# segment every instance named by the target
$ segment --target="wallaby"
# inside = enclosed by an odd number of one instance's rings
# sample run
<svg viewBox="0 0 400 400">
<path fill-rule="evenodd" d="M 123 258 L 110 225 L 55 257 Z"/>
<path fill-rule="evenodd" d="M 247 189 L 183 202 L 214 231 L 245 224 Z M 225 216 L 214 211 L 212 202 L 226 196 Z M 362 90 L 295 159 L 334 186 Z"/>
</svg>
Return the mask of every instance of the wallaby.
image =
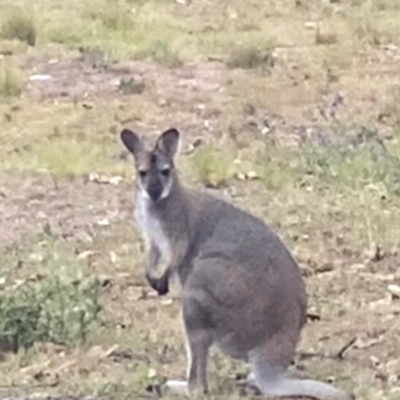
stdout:
<svg viewBox="0 0 400 400">
<path fill-rule="evenodd" d="M 165 386 L 174 393 L 191 394 L 195 391 L 208 393 L 206 371 L 209 347 L 215 342 L 226 355 L 249 362 L 251 370 L 248 380 L 266 396 L 283 397 L 305 397 L 323 400 L 347 400 L 355 398 L 326 383 L 317 381 L 296 379 L 286 376 L 286 371 L 295 353 L 301 330 L 306 321 L 307 296 L 299 268 L 279 237 L 259 219 L 223 200 L 204 193 L 189 190 L 181 186 L 174 164 L 174 157 L 178 148 L 180 133 L 172 127 L 161 134 L 152 148 L 147 149 L 137 134 L 127 129 L 121 131 L 121 140 L 134 157 L 137 174 L 136 182 L 137 188 L 135 210 L 136 219 L 145 239 L 149 254 L 146 270 L 146 276 L 151 286 L 161 295 L 168 293 L 171 274 L 177 274 L 182 290 L 182 306 L 184 327 L 186 332 L 188 365 L 186 381 L 168 381 Z M 154 274 L 160 259 L 166 260 L 167 266 L 161 278 L 155 278 Z"/>
</svg>

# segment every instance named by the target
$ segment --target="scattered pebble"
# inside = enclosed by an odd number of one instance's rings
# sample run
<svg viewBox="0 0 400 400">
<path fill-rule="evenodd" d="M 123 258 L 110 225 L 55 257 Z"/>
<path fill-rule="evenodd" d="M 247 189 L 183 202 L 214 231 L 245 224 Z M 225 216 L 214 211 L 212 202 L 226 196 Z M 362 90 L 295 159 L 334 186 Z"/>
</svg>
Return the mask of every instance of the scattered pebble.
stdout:
<svg viewBox="0 0 400 400">
<path fill-rule="evenodd" d="M 29 78 L 30 81 L 44 81 L 52 79 L 52 76 L 50 75 L 44 75 L 38 74 L 36 75 L 31 75 Z"/>
<path fill-rule="evenodd" d="M 260 178 L 258 174 L 254 171 L 250 171 L 246 173 L 238 172 L 236 174 L 236 178 L 239 180 L 255 180 Z"/>
<path fill-rule="evenodd" d="M 110 254 L 111 263 L 112 262 L 114 264 L 116 264 L 117 260 L 117 257 L 114 251 L 110 251 L 109 255 Z"/>
<path fill-rule="evenodd" d="M 29 259 L 34 262 L 41 262 L 43 260 L 43 256 L 40 254 L 35 253 L 31 253 L 29 256 Z"/>
<path fill-rule="evenodd" d="M 236 175 L 237 179 L 240 180 L 245 180 L 246 178 L 245 174 L 244 174 L 240 172 L 239 171 Z"/>
<path fill-rule="evenodd" d="M 304 25 L 306 29 L 316 29 L 318 25 L 318 23 L 314 21 L 309 21 L 304 24 Z"/>
<path fill-rule="evenodd" d="M 149 369 L 148 372 L 148 378 L 155 378 L 157 375 L 157 373 L 155 369 Z"/>
<path fill-rule="evenodd" d="M 251 180 L 257 179 L 259 178 L 258 174 L 254 171 L 249 171 L 247 174 L 247 178 Z"/>
<path fill-rule="evenodd" d="M 400 286 L 399 286 L 395 284 L 390 284 L 389 286 L 388 284 L 388 289 L 391 294 L 393 299 L 399 299 L 400 297 Z"/>
<path fill-rule="evenodd" d="M 105 218 L 101 219 L 96 223 L 100 226 L 109 226 L 110 224 L 110 222 L 108 218 Z"/>
</svg>

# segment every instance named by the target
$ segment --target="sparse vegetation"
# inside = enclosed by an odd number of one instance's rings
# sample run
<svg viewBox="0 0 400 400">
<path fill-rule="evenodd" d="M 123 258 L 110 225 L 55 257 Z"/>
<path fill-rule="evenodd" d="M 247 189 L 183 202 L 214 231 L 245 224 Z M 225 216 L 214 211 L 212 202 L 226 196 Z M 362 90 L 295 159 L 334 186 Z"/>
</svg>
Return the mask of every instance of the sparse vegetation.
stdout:
<svg viewBox="0 0 400 400">
<path fill-rule="evenodd" d="M 21 349 L 28 349 L 38 342 L 49 342 L 65 345 L 79 345 L 85 343 L 89 334 L 97 322 L 101 308 L 99 303 L 100 285 L 93 277 L 85 276 L 80 270 L 81 266 L 75 255 L 66 253 L 52 236 L 44 236 L 39 247 L 38 252 L 29 254 L 28 260 L 24 259 L 28 254 L 20 254 L 19 263 L 28 269 L 36 263 L 35 269 L 42 271 L 24 279 L 10 279 L 11 283 L 2 277 L 7 285 L 0 290 L 0 351 L 12 351 L 17 352 Z"/>
<path fill-rule="evenodd" d="M 170 68 L 177 68 L 182 66 L 183 62 L 180 57 L 178 52 L 171 48 L 171 46 L 166 42 L 162 40 L 156 40 L 153 44 L 148 50 L 141 53 L 139 52 L 137 55 L 138 58 L 148 56 L 160 64 Z"/>
<path fill-rule="evenodd" d="M 206 145 L 199 148 L 194 155 L 192 162 L 193 168 L 201 182 L 207 187 L 218 188 L 222 186 L 226 186 L 233 175 L 234 168 L 232 156 L 223 151 L 219 151 L 208 145 Z"/>
<path fill-rule="evenodd" d="M 7 63 L 0 60 L 0 97 L 7 97 L 18 96 L 21 94 L 23 86 L 22 77 L 20 71 L 14 68 Z"/>
<path fill-rule="evenodd" d="M 95 21 L 100 21 L 106 28 L 117 31 L 120 30 L 124 31 L 134 27 L 135 21 L 134 5 L 127 1 L 121 0 L 105 0 L 103 1 L 94 1 L 85 3 L 86 8 L 84 8 L 83 17 L 85 18 L 89 18 Z"/>
<path fill-rule="evenodd" d="M 27 9 L 16 6 L 11 6 L 11 2 L 8 7 L 4 7 L 0 21 L 0 37 L 7 39 L 16 39 L 25 42 L 31 46 L 35 46 L 37 37 L 37 31 L 35 22 L 32 14 Z"/>
<path fill-rule="evenodd" d="M 322 183 L 328 189 L 338 190 L 337 185 L 341 185 L 340 192 L 364 190 L 372 186 L 379 187 L 387 193 L 400 194 L 400 183 L 398 171 L 400 164 L 397 141 L 386 144 L 377 136 L 376 132 L 361 127 L 359 133 L 353 138 L 348 137 L 340 141 L 337 136 L 333 136 L 329 143 L 317 145 L 305 145 L 305 154 L 306 166 L 309 172 L 316 175 L 317 181 Z"/>
<path fill-rule="evenodd" d="M 80 176 L 84 173 L 91 170 L 91 166 L 93 165 L 93 159 L 96 158 L 95 150 L 84 149 L 83 145 L 70 140 L 71 141 L 59 142 L 49 142 L 45 143 L 37 149 L 37 166 L 59 177 L 73 177 Z"/>
<path fill-rule="evenodd" d="M 275 62 L 273 54 L 272 49 L 260 50 L 255 47 L 240 47 L 233 49 L 226 63 L 229 68 L 235 68 L 252 69 L 260 67 L 261 68 L 272 68 Z"/>
</svg>

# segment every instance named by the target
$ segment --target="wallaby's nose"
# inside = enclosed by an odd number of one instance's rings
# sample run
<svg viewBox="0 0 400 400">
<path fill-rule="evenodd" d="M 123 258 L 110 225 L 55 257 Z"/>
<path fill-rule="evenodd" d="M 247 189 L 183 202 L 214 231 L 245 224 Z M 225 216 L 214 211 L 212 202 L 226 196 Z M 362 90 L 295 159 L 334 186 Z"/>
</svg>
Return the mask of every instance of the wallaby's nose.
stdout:
<svg viewBox="0 0 400 400">
<path fill-rule="evenodd" d="M 152 201 L 156 202 L 160 199 L 162 192 L 162 186 L 160 182 L 156 181 L 157 182 L 153 182 L 148 188 L 148 193 Z"/>
</svg>

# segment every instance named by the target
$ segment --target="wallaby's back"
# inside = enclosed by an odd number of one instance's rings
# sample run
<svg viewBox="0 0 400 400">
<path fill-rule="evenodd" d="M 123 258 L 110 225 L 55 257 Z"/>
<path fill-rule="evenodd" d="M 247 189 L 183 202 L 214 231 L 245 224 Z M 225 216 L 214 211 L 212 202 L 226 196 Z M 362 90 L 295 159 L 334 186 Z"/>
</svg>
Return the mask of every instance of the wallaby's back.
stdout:
<svg viewBox="0 0 400 400">
<path fill-rule="evenodd" d="M 291 341 L 287 343 L 286 357 L 280 357 L 284 365 L 290 363 L 298 338 L 298 334 L 306 319 L 307 300 L 304 285 L 297 265 L 277 235 L 260 220 L 248 213 L 222 200 L 206 194 L 192 192 L 188 194 L 189 208 L 193 213 L 191 217 L 190 236 L 191 245 L 188 257 L 192 269 L 183 288 L 192 295 L 195 288 L 209 313 L 212 327 L 222 348 L 232 356 L 238 358 L 246 358 L 251 349 L 264 343 L 269 338 L 283 331 L 291 331 Z M 206 291 L 209 296 L 204 296 L 201 290 Z"/>
</svg>

